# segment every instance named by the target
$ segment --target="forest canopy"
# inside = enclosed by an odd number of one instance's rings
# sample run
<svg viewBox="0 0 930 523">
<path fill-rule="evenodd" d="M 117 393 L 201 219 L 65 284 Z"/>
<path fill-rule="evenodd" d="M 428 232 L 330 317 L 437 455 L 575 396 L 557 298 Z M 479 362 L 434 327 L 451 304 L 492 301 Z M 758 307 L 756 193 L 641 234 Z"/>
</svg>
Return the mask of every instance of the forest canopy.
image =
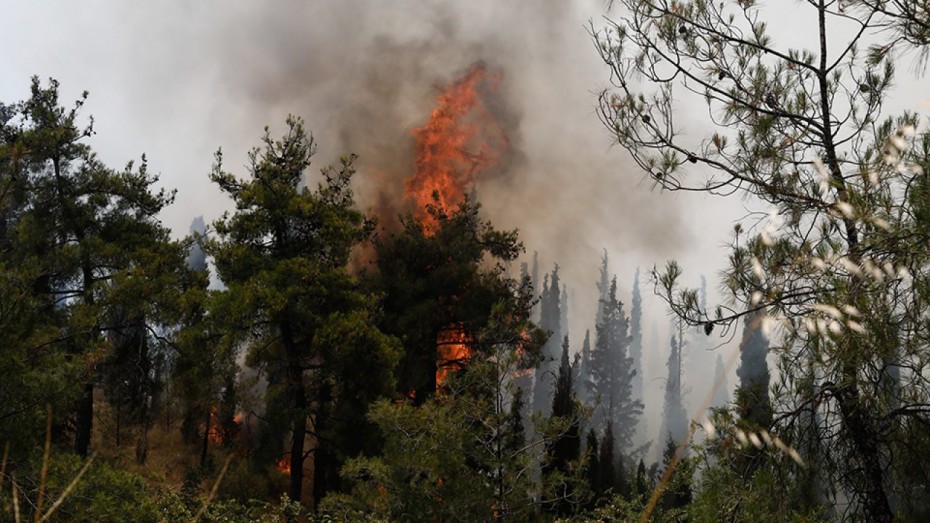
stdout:
<svg viewBox="0 0 930 523">
<path fill-rule="evenodd" d="M 611 83 L 595 100 L 603 131 L 639 169 L 630 176 L 661 192 L 697 192 L 724 199 L 742 198 L 753 211 L 734 224 L 719 279 L 723 300 L 685 281 L 683 264 L 617 270 L 616 252 L 590 260 L 591 314 L 575 300 L 575 285 L 559 262 L 540 267 L 538 245 L 525 245 L 519 231 L 500 228 L 482 205 L 481 179 L 521 163 L 507 111 L 501 108 L 502 71 L 481 61 L 441 85 L 427 123 L 408 130 L 415 159 L 408 183 L 380 196 L 397 200 L 366 209 L 357 191 L 380 173 L 361 170 L 353 152 L 318 163 L 317 140 L 298 115 L 262 132 L 240 168 L 218 149 L 207 177 L 230 209 L 211 222 L 197 217 L 186 234 L 163 225 L 177 193 L 164 188 L 145 157 L 111 168 L 93 151 L 94 119 L 83 113 L 89 94 L 65 102 L 58 81 L 33 78 L 26 99 L 0 103 L 0 517 L 6 521 L 660 521 L 920 521 L 930 515 L 930 473 L 921 458 L 930 450 L 930 180 L 930 131 L 923 113 L 887 111 L 901 75 L 924 75 L 930 46 L 930 5 L 924 0 L 803 0 L 793 4 L 816 31 L 811 49 L 784 46 L 766 23 L 774 8 L 749 0 L 614 0 L 589 33 Z M 643 303 L 656 294 L 670 315 L 655 319 Z M 681 113 L 701 104 L 700 125 L 679 126 Z M 731 338 L 738 347 L 730 357 L 717 349 Z"/>
</svg>

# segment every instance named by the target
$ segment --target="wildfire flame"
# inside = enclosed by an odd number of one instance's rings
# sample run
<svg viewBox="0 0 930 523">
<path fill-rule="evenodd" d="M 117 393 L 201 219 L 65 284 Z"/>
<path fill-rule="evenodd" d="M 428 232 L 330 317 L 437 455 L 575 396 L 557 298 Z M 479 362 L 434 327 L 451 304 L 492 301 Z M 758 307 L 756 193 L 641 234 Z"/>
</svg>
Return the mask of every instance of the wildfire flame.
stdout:
<svg viewBox="0 0 930 523">
<path fill-rule="evenodd" d="M 212 444 L 219 445 L 224 443 L 224 435 L 218 415 L 218 410 L 216 405 L 212 405 L 210 412 L 210 423 L 209 432 L 207 435 L 208 441 Z M 237 412 L 233 417 L 233 422 L 237 427 L 241 425 L 243 418 L 242 412 Z"/>
<path fill-rule="evenodd" d="M 277 467 L 281 473 L 286 474 L 290 474 L 291 470 L 290 455 L 288 454 L 282 457 L 277 463 Z"/>
<path fill-rule="evenodd" d="M 474 341 L 466 332 L 462 323 L 455 323 L 442 329 L 437 336 L 437 362 L 436 379 L 437 389 L 444 383 L 450 373 L 462 367 L 471 357 L 472 352 L 471 345 Z"/>
<path fill-rule="evenodd" d="M 475 65 L 462 77 L 443 87 L 426 124 L 412 131 L 416 141 L 415 174 L 405 182 L 405 194 L 415 205 L 415 217 L 428 231 L 435 226 L 435 219 L 427 212 L 427 205 L 434 204 L 443 209 L 450 209 L 464 199 L 465 191 L 473 184 L 475 179 L 497 164 L 509 148 L 509 142 L 502 125 L 489 108 L 489 96 L 496 90 L 501 80 L 500 73 L 489 73 L 483 63 Z"/>
<path fill-rule="evenodd" d="M 509 141 L 504 131 L 504 127 L 492 110 L 492 97 L 500 85 L 502 77 L 499 72 L 489 72 L 484 63 L 477 63 L 458 79 L 442 87 L 427 122 L 412 131 L 416 144 L 415 172 L 405 183 L 405 196 L 415 205 L 414 216 L 428 235 L 435 231 L 436 218 L 427 211 L 430 204 L 447 211 L 462 202 L 477 178 L 487 173 L 500 162 L 509 149 Z M 462 323 L 453 323 L 442 329 L 436 338 L 437 356 L 436 384 L 438 390 L 452 372 L 462 367 L 471 357 L 473 340 L 466 332 Z"/>
</svg>

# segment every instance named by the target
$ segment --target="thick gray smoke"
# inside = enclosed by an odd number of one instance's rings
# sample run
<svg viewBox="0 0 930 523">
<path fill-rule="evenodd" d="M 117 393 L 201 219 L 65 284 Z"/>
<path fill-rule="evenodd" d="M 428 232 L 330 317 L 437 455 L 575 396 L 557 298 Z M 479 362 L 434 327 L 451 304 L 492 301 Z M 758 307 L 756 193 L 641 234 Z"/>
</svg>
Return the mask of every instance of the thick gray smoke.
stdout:
<svg viewBox="0 0 930 523">
<path fill-rule="evenodd" d="M 600 64 L 585 25 L 603 11 L 601 2 L 507 2 L 481 0 L 465 2 L 419 1 L 286 2 L 282 4 L 249 3 L 217 10 L 199 36 L 201 49 L 208 48 L 215 98 L 205 100 L 216 123 L 213 134 L 234 158 L 255 141 L 263 124 L 278 128 L 288 112 L 303 116 L 319 141 L 319 165 L 335 162 L 339 155 L 351 152 L 359 155 L 358 193 L 364 206 L 375 209 L 396 209 L 391 204 L 402 201 L 403 181 L 413 173 L 413 129 L 426 122 L 440 85 L 453 81 L 479 59 L 504 74 L 499 93 L 514 155 L 506 173 L 478 182 L 478 193 L 487 215 L 498 227 L 518 228 L 529 250 L 539 250 L 545 267 L 557 260 L 570 286 L 579 287 L 577 316 L 593 318 L 593 280 L 602 247 L 614 252 L 614 268 L 628 291 L 635 263 L 646 266 L 688 248 L 677 201 L 649 191 L 640 174 L 611 143 L 595 117 L 595 91 L 606 84 L 606 69 Z M 178 42 L 177 55 L 184 56 L 183 42 Z"/>
<path fill-rule="evenodd" d="M 594 332 L 597 270 L 604 247 L 611 253 L 611 273 L 617 274 L 626 311 L 635 267 L 647 271 L 670 257 L 684 261 L 688 283 L 695 285 L 701 272 L 711 275 L 724 261 L 717 245 L 730 224 L 725 218 L 689 213 L 693 200 L 652 191 L 622 150 L 614 148 L 595 114 L 596 92 L 608 84 L 607 69 L 600 62 L 586 26 L 605 12 L 603 0 L 530 0 L 515 1 L 379 0 L 186 1 L 134 3 L 94 0 L 103 9 L 93 10 L 62 0 L 50 0 L 44 12 L 17 5 L 10 13 L 15 27 L 43 27 L 42 36 L 24 35 L 29 45 L 0 35 L 2 47 L 15 50 L 0 90 L 5 102 L 24 97 L 30 73 L 60 78 L 67 101 L 85 88 L 92 93 L 87 108 L 96 118 L 95 146 L 107 163 L 117 166 L 145 151 L 164 186 L 178 189 L 177 199 L 163 219 L 180 237 L 194 216 L 203 215 L 208 224 L 230 206 L 207 176 L 216 147 L 224 148 L 227 170 L 244 175 L 247 149 L 256 146 L 266 124 L 275 136 L 289 113 L 303 117 L 319 143 L 316 167 L 337 163 L 340 154 L 359 154 L 357 188 L 361 205 L 373 210 L 395 208 L 402 199 L 403 181 L 413 173 L 413 129 L 427 121 L 440 86 L 452 81 L 479 60 L 502 73 L 499 114 L 508 130 L 512 153 L 506 172 L 478 181 L 477 192 L 487 217 L 499 228 L 518 228 L 529 252 L 539 251 L 540 275 L 558 262 L 572 298 L 569 336 L 576 351 L 587 328 Z M 643 281 L 645 322 L 663 324 L 664 307 Z M 664 361 L 669 337 L 647 333 L 645 345 L 663 352 L 643 358 Z M 716 231 L 698 243 L 689 241 L 699 229 Z M 21 88 L 11 97 L 10 81 L 19 73 Z M 665 373 L 658 369 L 646 382 Z"/>
</svg>

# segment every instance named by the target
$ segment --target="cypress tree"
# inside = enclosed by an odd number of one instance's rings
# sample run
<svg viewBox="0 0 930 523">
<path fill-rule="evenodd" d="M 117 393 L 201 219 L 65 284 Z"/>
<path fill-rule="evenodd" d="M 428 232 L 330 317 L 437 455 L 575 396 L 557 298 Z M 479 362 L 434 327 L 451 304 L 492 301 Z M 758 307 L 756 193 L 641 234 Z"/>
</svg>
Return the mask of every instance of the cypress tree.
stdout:
<svg viewBox="0 0 930 523">
<path fill-rule="evenodd" d="M 601 474 L 600 465 L 599 446 L 595 431 L 593 429 L 589 429 L 586 440 L 587 464 L 585 471 L 585 478 L 592 495 L 591 506 L 595 505 L 602 495 L 601 484 Z"/>
<path fill-rule="evenodd" d="M 618 478 L 616 472 L 615 460 L 614 456 L 615 444 L 612 423 L 608 420 L 603 437 L 601 439 L 599 451 L 599 485 L 597 491 L 605 494 L 608 490 L 612 490 L 614 494 L 618 494 Z"/>
<path fill-rule="evenodd" d="M 681 383 L 681 369 L 683 336 L 680 328 L 678 337 L 673 336 L 670 341 L 671 349 L 667 364 L 668 372 L 666 383 L 664 401 L 664 416 L 660 435 L 668 434 L 674 441 L 680 441 L 685 435 L 687 431 L 687 416 L 682 402 Z"/>
<path fill-rule="evenodd" d="M 585 335 L 580 354 L 579 362 L 575 380 L 576 394 L 583 404 L 588 404 L 593 400 L 594 394 L 594 385 L 591 370 L 591 357 L 590 330 L 586 330 Z"/>
<path fill-rule="evenodd" d="M 755 428 L 768 428 L 772 421 L 772 406 L 768 391 L 770 379 L 770 375 L 766 359 L 769 347 L 769 342 L 762 332 L 761 327 L 762 313 L 757 312 L 746 316 L 744 322 L 744 328 L 740 348 L 740 365 L 737 371 L 739 383 L 736 393 L 737 410 L 741 418 Z"/>
<path fill-rule="evenodd" d="M 725 369 L 722 358 L 719 354 L 716 356 L 715 367 L 714 382 L 715 384 L 719 382 L 719 386 L 715 389 L 712 400 L 712 407 L 717 408 L 725 407 L 729 402 L 729 386 L 725 374 Z"/>
<path fill-rule="evenodd" d="M 635 274 L 631 300 L 630 323 L 630 331 L 631 337 L 629 353 L 632 363 L 632 367 L 634 374 L 632 380 L 632 389 L 631 396 L 634 401 L 644 401 L 643 388 L 643 345 L 642 322 L 642 299 L 640 291 L 640 271 L 637 267 Z"/>
<path fill-rule="evenodd" d="M 634 374 L 632 359 L 627 355 L 630 341 L 629 330 L 629 322 L 624 313 L 622 304 L 617 298 L 616 278 L 612 278 L 607 297 L 603 304 L 603 321 L 597 325 L 597 336 L 594 349 L 591 354 L 591 368 L 595 392 L 600 404 L 595 410 L 594 427 L 603 427 L 610 423 L 619 449 L 630 449 L 638 420 L 643 408 L 642 402 L 632 399 L 632 381 Z"/>
<path fill-rule="evenodd" d="M 573 370 L 569 360 L 569 346 L 568 337 L 564 336 L 562 344 L 562 354 L 552 402 L 551 416 L 568 424 L 565 430 L 558 434 L 547 450 L 547 459 L 543 472 L 547 474 L 558 472 L 561 476 L 556 488 L 556 501 L 549 509 L 559 514 L 567 514 L 571 512 L 574 495 L 573 488 L 567 478 L 571 473 L 571 465 L 579 459 L 581 446 L 580 433 L 580 421 L 578 415 L 576 398 L 573 392 Z"/>
<path fill-rule="evenodd" d="M 556 263 L 551 274 L 544 277 L 543 292 L 541 299 L 541 317 L 539 326 L 544 331 L 551 333 L 542 349 L 542 359 L 535 372 L 536 379 L 534 389 L 533 410 L 548 415 L 551 405 L 554 389 L 554 382 L 557 378 L 560 342 L 562 338 L 560 326 L 560 291 L 559 268 Z"/>
</svg>

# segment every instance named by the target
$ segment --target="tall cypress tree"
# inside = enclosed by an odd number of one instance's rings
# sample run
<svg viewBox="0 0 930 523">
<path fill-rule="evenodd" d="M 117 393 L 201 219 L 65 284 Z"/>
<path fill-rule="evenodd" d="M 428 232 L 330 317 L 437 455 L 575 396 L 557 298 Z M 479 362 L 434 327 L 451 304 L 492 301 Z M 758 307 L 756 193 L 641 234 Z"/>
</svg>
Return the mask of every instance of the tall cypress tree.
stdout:
<svg viewBox="0 0 930 523">
<path fill-rule="evenodd" d="M 587 462 L 585 472 L 585 477 L 589 488 L 592 493 L 592 499 L 590 505 L 594 506 L 601 496 L 601 480 L 600 459 L 599 444 L 594 429 L 589 429 L 587 435 L 586 442 Z"/>
<path fill-rule="evenodd" d="M 615 495 L 619 492 L 619 485 L 615 455 L 615 451 L 616 443 L 614 435 L 612 422 L 608 421 L 601 439 L 599 449 L 599 480 L 597 492 L 604 493 L 611 489 Z"/>
<path fill-rule="evenodd" d="M 590 330 L 585 330 L 585 336 L 580 354 L 579 362 L 574 383 L 576 390 L 576 394 L 583 404 L 588 404 L 593 400 L 594 394 L 594 385 L 591 367 L 591 355 Z"/>
<path fill-rule="evenodd" d="M 557 435 L 547 450 L 547 458 L 543 470 L 544 474 L 558 473 L 560 477 L 555 487 L 555 502 L 547 509 L 559 514 L 567 514 L 571 512 L 575 495 L 573 491 L 573 483 L 567 478 L 571 473 L 572 464 L 579 460 L 581 447 L 580 432 L 580 423 L 576 398 L 573 389 L 573 370 L 569 360 L 569 346 L 568 337 L 564 336 L 562 344 L 561 359 L 552 402 L 551 417 L 567 424 L 566 428 Z"/>
<path fill-rule="evenodd" d="M 617 298 L 617 289 L 616 278 L 613 278 L 603 305 L 603 320 L 597 325 L 595 347 L 591 354 L 591 367 L 594 387 L 599 404 L 595 411 L 593 423 L 596 428 L 604 427 L 608 424 L 612 425 L 612 433 L 620 450 L 629 449 L 643 408 L 642 402 L 632 399 L 632 381 L 635 374 L 632 361 L 628 354 L 628 350 L 631 339 L 629 335 L 629 322 L 624 313 L 622 304 Z"/>
<path fill-rule="evenodd" d="M 544 277 L 543 290 L 541 301 L 541 316 L 539 325 L 542 330 L 551 333 L 542 350 L 542 360 L 536 369 L 533 404 L 533 411 L 548 415 L 554 390 L 554 383 L 557 378 L 558 364 L 560 356 L 560 343 L 562 336 L 560 325 L 560 291 L 559 268 L 556 263 L 551 274 Z"/>
<path fill-rule="evenodd" d="M 745 316 L 744 327 L 740 348 L 740 365 L 737 371 L 739 382 L 736 392 L 736 401 L 738 413 L 742 419 L 750 423 L 755 428 L 768 428 L 772 420 L 772 407 L 768 389 L 770 381 L 770 375 L 766 359 L 769 347 L 769 341 L 764 335 L 761 328 L 761 320 L 764 313 L 758 312 Z"/>
<path fill-rule="evenodd" d="M 596 284 L 598 291 L 598 299 L 596 321 L 595 319 L 596 324 L 600 324 L 603 319 L 605 303 L 607 302 L 609 293 L 610 283 L 608 268 L 608 255 L 606 249 L 604 249 L 601 260 L 601 263 L 599 271 L 599 278 Z"/>
<path fill-rule="evenodd" d="M 640 271 L 637 267 L 635 274 L 631 300 L 630 327 L 631 340 L 629 353 L 632 360 L 632 366 L 634 373 L 632 384 L 632 398 L 636 401 L 643 401 L 643 361 L 642 308 L 642 299 L 640 291 Z"/>
<path fill-rule="evenodd" d="M 715 363 L 714 384 L 720 383 L 715 390 L 713 396 L 711 406 L 716 408 L 725 407 L 729 402 L 729 386 L 725 374 L 725 367 L 721 356 L 717 354 Z"/>
<path fill-rule="evenodd" d="M 667 364 L 668 372 L 666 383 L 664 401 L 664 414 L 662 426 L 659 435 L 662 441 L 668 437 L 675 441 L 680 441 L 685 435 L 687 431 L 687 416 L 682 401 L 681 380 L 682 346 L 684 342 L 683 337 L 683 328 L 679 323 L 678 335 L 671 337 L 670 343 L 671 349 Z"/>
</svg>

